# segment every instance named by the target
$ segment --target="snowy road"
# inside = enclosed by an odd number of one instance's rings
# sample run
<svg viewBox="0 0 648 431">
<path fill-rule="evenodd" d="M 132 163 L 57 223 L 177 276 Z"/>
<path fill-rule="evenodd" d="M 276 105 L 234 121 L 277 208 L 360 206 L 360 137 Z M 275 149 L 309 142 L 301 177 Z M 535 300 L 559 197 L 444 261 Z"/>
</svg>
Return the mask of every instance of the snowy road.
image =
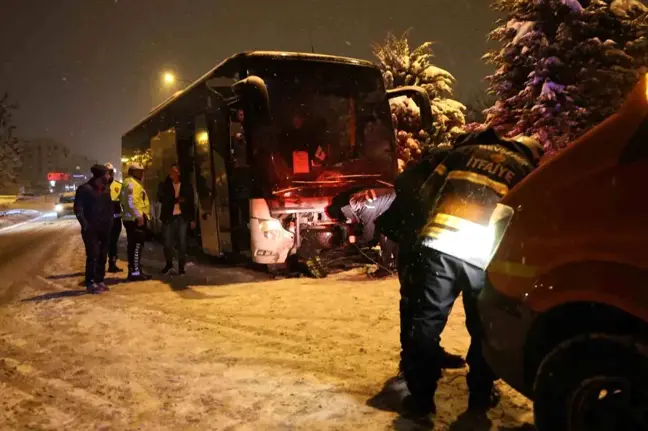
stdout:
<svg viewBox="0 0 648 431">
<path fill-rule="evenodd" d="M 72 220 L 66 220 L 56 223 L 56 214 L 49 214 L 31 221 L 0 230 L 0 306 L 20 294 L 21 290 L 33 280 L 35 275 L 42 274 L 42 268 L 50 257 L 58 252 L 61 245 L 61 240 L 72 234 L 74 224 Z"/>
<path fill-rule="evenodd" d="M 40 220 L 0 234 L 0 429 L 231 430 L 293 430 L 420 429 L 372 400 L 397 367 L 398 349 L 397 281 L 368 281 L 361 272 L 343 273 L 325 280 L 296 279 L 268 281 L 242 269 L 228 268 L 206 271 L 196 266 L 190 269 L 188 289 L 176 279 L 127 284 L 119 278 L 110 280 L 112 291 L 105 295 L 85 296 L 79 286 L 83 262 L 83 250 L 75 220 Z M 506 386 L 502 404 L 489 414 L 491 425 L 479 426 L 458 421 L 467 404 L 464 370 L 447 371 L 437 395 L 438 410 L 436 430 L 532 430 L 530 404 Z M 468 343 L 461 304 L 457 304 L 442 341 L 449 351 L 465 353 Z"/>
</svg>

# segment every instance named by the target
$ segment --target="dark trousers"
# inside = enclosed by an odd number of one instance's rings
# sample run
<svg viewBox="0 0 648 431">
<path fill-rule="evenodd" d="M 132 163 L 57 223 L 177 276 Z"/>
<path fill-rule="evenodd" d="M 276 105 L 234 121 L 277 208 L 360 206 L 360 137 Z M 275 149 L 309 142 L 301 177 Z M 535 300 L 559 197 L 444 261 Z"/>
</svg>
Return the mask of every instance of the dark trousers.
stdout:
<svg viewBox="0 0 648 431">
<path fill-rule="evenodd" d="M 104 281 L 110 231 L 109 229 L 99 229 L 91 227 L 82 232 L 82 237 L 84 242 L 86 254 L 85 279 L 85 284 L 99 283 Z"/>
<path fill-rule="evenodd" d="M 386 237 L 384 235 L 380 235 L 380 239 L 379 242 L 381 250 L 381 263 L 386 269 L 393 270 L 396 265 L 397 258 L 398 252 L 398 244 L 390 240 Z"/>
<path fill-rule="evenodd" d="M 184 268 L 186 260 L 188 226 L 187 221 L 181 216 L 174 216 L 164 222 L 162 228 L 164 247 L 164 252 L 167 265 L 172 265 L 174 254 L 174 248 L 177 248 L 178 258 L 178 265 L 180 269 Z"/>
<path fill-rule="evenodd" d="M 146 225 L 138 226 L 136 221 L 124 221 L 123 223 L 126 230 L 127 236 L 128 271 L 129 275 L 141 275 L 141 261 L 144 248 L 144 244 L 146 237 Z"/>
<path fill-rule="evenodd" d="M 485 283 L 485 272 L 461 260 L 425 247 L 416 247 L 414 256 L 407 268 L 408 282 L 412 282 L 408 304 L 411 321 L 411 328 L 407 342 L 407 347 L 410 351 L 404 364 L 405 377 L 410 391 L 414 397 L 428 398 L 433 397 L 441 374 L 440 362 L 442 355 L 440 344 L 440 336 L 446 324 L 453 305 L 458 296 L 462 292 L 466 319 L 466 327 L 472 339 L 467 356 L 468 369 L 467 382 L 470 391 L 490 391 L 496 377 L 484 358 L 482 352 L 482 344 L 483 332 L 477 307 L 477 298 Z"/>
<path fill-rule="evenodd" d="M 401 348 L 399 369 L 403 372 L 403 366 L 406 361 L 406 357 L 409 352 L 407 345 L 410 338 L 411 326 L 412 321 L 409 306 L 410 291 L 412 287 L 413 283 L 409 280 L 410 274 L 407 270 L 410 266 L 412 259 L 413 253 L 411 244 L 404 244 L 399 246 L 396 262 L 400 286 L 400 300 L 399 304 L 400 326 L 400 340 Z"/>
<path fill-rule="evenodd" d="M 110 261 L 116 260 L 117 257 L 118 243 L 119 238 L 122 231 L 122 223 L 121 218 L 115 218 L 113 224 L 110 234 L 109 246 L 108 253 L 108 257 Z"/>
</svg>

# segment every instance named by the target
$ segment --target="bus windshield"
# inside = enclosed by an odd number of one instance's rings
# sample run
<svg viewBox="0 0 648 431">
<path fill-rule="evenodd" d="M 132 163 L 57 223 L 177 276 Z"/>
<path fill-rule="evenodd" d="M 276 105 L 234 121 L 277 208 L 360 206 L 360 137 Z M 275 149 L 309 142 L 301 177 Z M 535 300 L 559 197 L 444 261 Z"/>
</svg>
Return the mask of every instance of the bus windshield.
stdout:
<svg viewBox="0 0 648 431">
<path fill-rule="evenodd" d="M 391 182 L 396 172 L 393 132 L 390 113 L 380 73 L 369 67 L 304 60 L 276 60 L 248 66 L 248 75 L 260 76 L 266 83 L 271 103 L 271 122 L 253 132 L 255 173 L 264 177 L 262 182 L 271 186 L 271 192 L 286 189 L 299 189 L 304 194 L 312 195 L 325 188 L 372 180 Z"/>
</svg>

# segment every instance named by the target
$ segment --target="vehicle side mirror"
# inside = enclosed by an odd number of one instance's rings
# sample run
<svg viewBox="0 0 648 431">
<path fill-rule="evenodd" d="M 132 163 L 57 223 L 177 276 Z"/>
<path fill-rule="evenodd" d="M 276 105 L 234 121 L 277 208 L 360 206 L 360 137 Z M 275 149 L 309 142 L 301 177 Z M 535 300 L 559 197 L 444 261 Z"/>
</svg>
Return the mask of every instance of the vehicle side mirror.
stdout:
<svg viewBox="0 0 648 431">
<path fill-rule="evenodd" d="M 244 100 L 244 106 L 251 106 L 247 101 L 252 101 L 251 105 L 255 106 L 256 114 L 265 120 L 270 118 L 270 105 L 269 94 L 265 83 L 262 78 L 252 75 L 232 85 L 232 90 L 236 96 Z"/>
<path fill-rule="evenodd" d="M 433 126 L 433 119 L 430 99 L 426 90 L 419 86 L 407 86 L 393 89 L 387 91 L 387 99 L 390 100 L 402 96 L 406 96 L 414 100 L 420 110 L 421 120 L 421 128 L 424 130 L 430 130 Z"/>
</svg>

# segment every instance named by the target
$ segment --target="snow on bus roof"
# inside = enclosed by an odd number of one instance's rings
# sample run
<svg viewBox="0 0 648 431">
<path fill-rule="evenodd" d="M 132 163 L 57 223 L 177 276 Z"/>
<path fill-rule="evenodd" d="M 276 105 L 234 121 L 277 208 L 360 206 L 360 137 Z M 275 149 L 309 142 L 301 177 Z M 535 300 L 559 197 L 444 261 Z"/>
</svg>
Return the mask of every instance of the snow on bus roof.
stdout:
<svg viewBox="0 0 648 431">
<path fill-rule="evenodd" d="M 164 108 L 180 97 L 184 94 L 200 85 L 215 75 L 220 70 L 242 58 L 267 57 L 277 59 L 285 58 L 299 60 L 299 59 L 315 61 L 339 63 L 375 68 L 376 66 L 369 61 L 347 57 L 323 54 L 295 52 L 273 51 L 248 51 L 235 54 L 227 58 L 182 90 L 177 91 L 170 97 L 155 107 L 140 121 L 121 136 L 124 137 L 129 135 L 153 117 Z"/>
<path fill-rule="evenodd" d="M 310 53 L 296 52 L 270 51 L 251 51 L 239 54 L 248 57 L 278 57 L 311 59 L 312 60 L 326 61 L 346 63 L 366 66 L 371 67 L 375 67 L 374 64 L 368 61 L 354 58 L 334 55 Z"/>
</svg>

